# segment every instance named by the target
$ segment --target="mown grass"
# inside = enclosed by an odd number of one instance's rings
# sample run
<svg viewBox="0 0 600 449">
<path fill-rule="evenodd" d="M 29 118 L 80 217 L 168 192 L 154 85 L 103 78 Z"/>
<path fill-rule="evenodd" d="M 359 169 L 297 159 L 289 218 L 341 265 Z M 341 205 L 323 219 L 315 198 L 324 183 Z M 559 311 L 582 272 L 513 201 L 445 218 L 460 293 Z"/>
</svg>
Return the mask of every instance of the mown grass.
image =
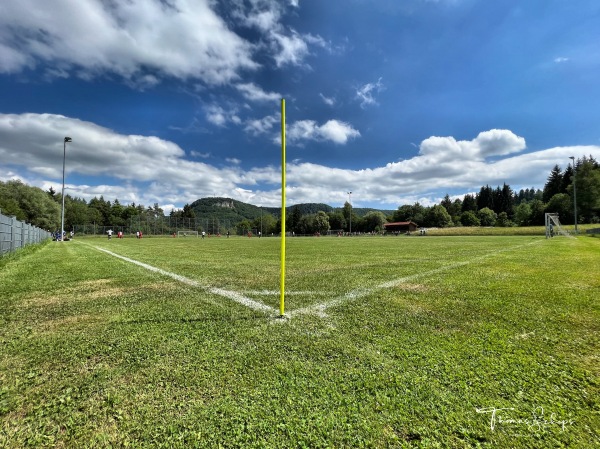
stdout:
<svg viewBox="0 0 600 449">
<path fill-rule="evenodd" d="M 307 238 L 287 239 L 287 321 L 252 309 L 113 257 L 94 248 L 99 247 L 194 280 L 200 284 L 236 291 L 278 309 L 279 243 L 277 239 L 101 239 L 48 244 L 15 257 L 0 270 L 0 447 L 364 447 L 517 448 L 592 447 L 600 445 L 600 368 L 599 351 L 600 240 L 587 238 L 510 237 L 429 237 Z M 491 412 L 477 413 L 485 409 L 498 408 L 493 425 Z M 309 306 L 329 304 L 315 314 Z"/>
</svg>

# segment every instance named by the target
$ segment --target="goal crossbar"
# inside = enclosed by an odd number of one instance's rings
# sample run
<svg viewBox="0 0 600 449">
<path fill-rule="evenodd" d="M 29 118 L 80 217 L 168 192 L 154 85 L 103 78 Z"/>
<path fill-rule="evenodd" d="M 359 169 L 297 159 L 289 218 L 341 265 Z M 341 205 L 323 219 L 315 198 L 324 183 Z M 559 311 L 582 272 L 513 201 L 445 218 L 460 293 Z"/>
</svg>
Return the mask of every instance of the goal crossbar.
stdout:
<svg viewBox="0 0 600 449">
<path fill-rule="evenodd" d="M 186 230 L 179 230 L 181 231 L 177 231 L 177 236 L 180 237 L 185 237 L 189 236 L 198 237 L 199 234 L 198 231 Z"/>
</svg>

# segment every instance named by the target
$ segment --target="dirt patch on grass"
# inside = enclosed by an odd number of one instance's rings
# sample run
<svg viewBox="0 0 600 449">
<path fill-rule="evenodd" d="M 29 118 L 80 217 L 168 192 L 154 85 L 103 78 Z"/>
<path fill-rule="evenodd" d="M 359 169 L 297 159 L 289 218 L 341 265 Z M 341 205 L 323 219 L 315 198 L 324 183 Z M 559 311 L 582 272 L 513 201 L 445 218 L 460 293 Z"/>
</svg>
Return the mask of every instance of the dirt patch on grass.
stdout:
<svg viewBox="0 0 600 449">
<path fill-rule="evenodd" d="M 397 289 L 406 291 L 423 293 L 427 292 L 431 289 L 429 287 L 423 284 L 407 283 L 401 283 L 396 286 Z"/>
<path fill-rule="evenodd" d="M 169 283 L 164 283 L 158 282 L 141 286 L 123 287 L 110 285 L 111 279 L 97 279 L 99 280 L 86 281 L 76 284 L 65 286 L 64 290 L 59 294 L 46 294 L 41 292 L 37 292 L 35 297 L 24 298 L 23 305 L 27 307 L 34 306 L 34 307 L 58 305 L 74 301 L 85 301 L 106 298 L 112 298 L 130 294 L 140 291 L 159 291 L 163 292 L 171 290 L 178 287 Z"/>
</svg>

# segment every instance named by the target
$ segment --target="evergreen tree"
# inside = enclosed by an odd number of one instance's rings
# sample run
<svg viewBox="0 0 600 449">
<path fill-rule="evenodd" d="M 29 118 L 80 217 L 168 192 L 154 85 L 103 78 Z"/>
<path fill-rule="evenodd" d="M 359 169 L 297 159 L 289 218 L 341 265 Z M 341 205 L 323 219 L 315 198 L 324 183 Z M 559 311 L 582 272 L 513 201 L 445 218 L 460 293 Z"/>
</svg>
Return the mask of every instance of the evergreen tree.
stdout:
<svg viewBox="0 0 600 449">
<path fill-rule="evenodd" d="M 466 194 L 463 198 L 462 204 L 461 211 L 464 212 L 470 211 L 475 212 L 478 210 L 477 206 L 477 202 L 476 197 L 470 194 Z"/>
<path fill-rule="evenodd" d="M 185 204 L 182 211 L 182 218 L 195 219 L 196 215 L 193 209 L 189 204 Z"/>
<path fill-rule="evenodd" d="M 600 169 L 595 168 L 595 161 L 591 161 L 585 157 L 577 162 L 575 175 L 575 183 L 577 202 L 578 222 L 582 223 L 591 222 L 596 222 L 600 215 Z M 573 197 L 573 184 L 568 188 L 570 196 Z"/>
<path fill-rule="evenodd" d="M 568 193 L 569 189 L 569 188 L 572 184 L 573 177 L 574 175 L 573 167 L 570 163 L 567 168 L 565 170 L 563 174 L 560 190 L 558 193 Z"/>
<path fill-rule="evenodd" d="M 495 212 L 499 214 L 504 212 L 510 217 L 513 213 L 513 207 L 514 199 L 513 192 L 508 184 L 504 183 L 499 195 L 496 203 L 496 207 Z"/>
<path fill-rule="evenodd" d="M 559 166 L 555 165 L 550 174 L 544 187 L 542 201 L 546 203 L 555 195 L 561 192 L 563 184 L 563 175 L 561 170 Z"/>
<path fill-rule="evenodd" d="M 480 210 L 486 208 L 494 210 L 494 193 L 492 188 L 488 185 L 484 186 L 486 187 L 481 187 L 480 191 L 476 198 L 477 204 L 477 209 Z"/>
<path fill-rule="evenodd" d="M 302 214 L 298 205 L 295 205 L 292 210 L 292 212 L 289 217 L 286 224 L 288 233 L 289 232 L 294 232 L 298 233 L 299 231 L 298 227 L 300 223 L 301 217 L 302 219 Z"/>
<path fill-rule="evenodd" d="M 452 205 L 452 201 L 448 194 L 446 194 L 442 201 L 440 203 L 441 207 L 442 206 L 448 211 L 451 209 Z"/>
</svg>

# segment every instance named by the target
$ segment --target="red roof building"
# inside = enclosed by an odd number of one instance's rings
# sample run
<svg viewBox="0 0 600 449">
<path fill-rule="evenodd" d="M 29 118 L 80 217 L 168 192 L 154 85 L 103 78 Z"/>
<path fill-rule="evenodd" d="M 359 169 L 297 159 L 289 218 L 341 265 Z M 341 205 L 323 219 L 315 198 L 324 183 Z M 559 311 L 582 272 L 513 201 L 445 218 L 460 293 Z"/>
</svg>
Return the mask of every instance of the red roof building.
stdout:
<svg viewBox="0 0 600 449">
<path fill-rule="evenodd" d="M 417 224 L 411 221 L 406 222 L 399 222 L 385 223 L 384 228 L 386 232 L 395 232 L 400 233 L 413 232 L 417 230 L 418 226 Z"/>
</svg>

